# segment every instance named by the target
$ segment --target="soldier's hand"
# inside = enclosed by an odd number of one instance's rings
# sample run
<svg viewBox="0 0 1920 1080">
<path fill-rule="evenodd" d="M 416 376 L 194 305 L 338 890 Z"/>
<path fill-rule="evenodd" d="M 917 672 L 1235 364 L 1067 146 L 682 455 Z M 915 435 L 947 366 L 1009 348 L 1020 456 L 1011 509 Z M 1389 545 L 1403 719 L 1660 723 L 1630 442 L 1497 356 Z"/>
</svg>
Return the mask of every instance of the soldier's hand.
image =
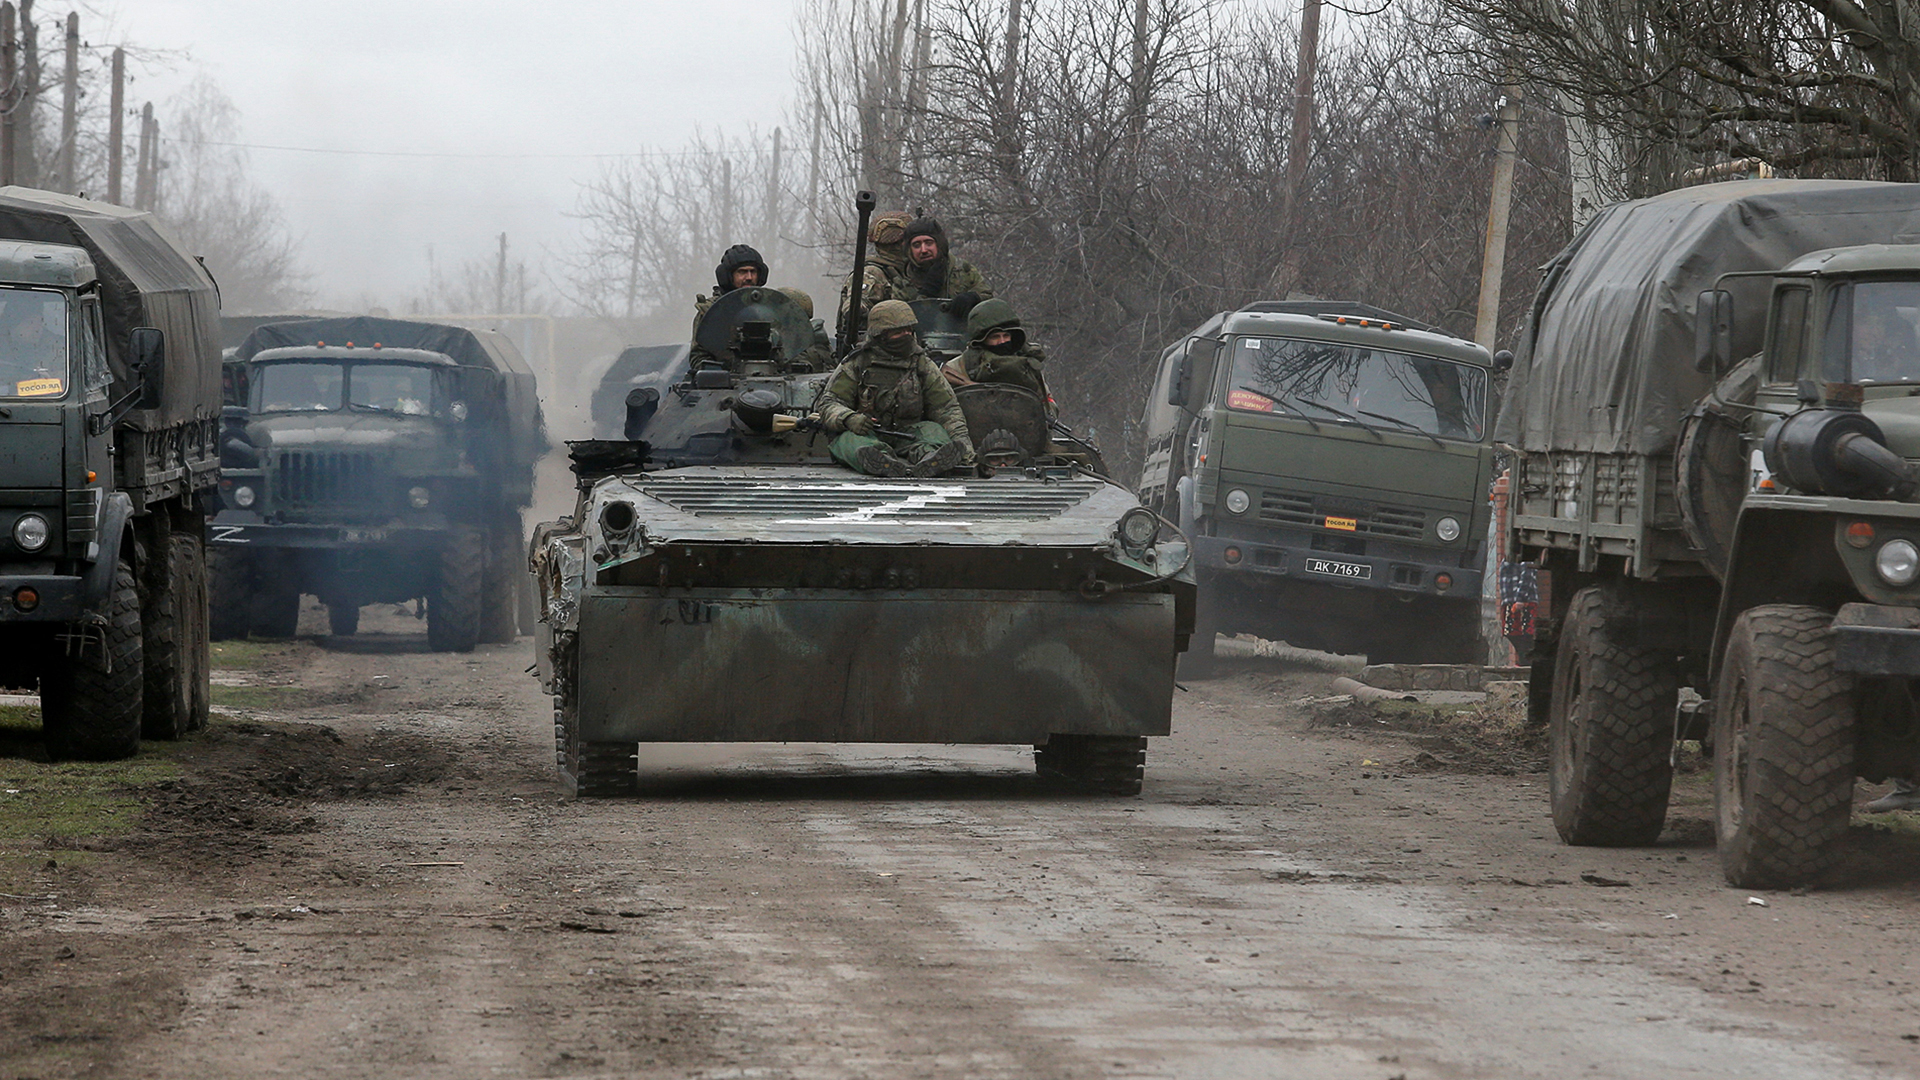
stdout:
<svg viewBox="0 0 1920 1080">
<path fill-rule="evenodd" d="M 873 418 L 863 413 L 854 413 L 845 418 L 844 425 L 846 430 L 857 435 L 867 436 L 872 434 L 877 426 Z"/>
<path fill-rule="evenodd" d="M 961 318 L 965 318 L 981 299 L 978 293 L 969 291 L 960 293 L 950 299 L 946 306 L 949 313 Z"/>
</svg>

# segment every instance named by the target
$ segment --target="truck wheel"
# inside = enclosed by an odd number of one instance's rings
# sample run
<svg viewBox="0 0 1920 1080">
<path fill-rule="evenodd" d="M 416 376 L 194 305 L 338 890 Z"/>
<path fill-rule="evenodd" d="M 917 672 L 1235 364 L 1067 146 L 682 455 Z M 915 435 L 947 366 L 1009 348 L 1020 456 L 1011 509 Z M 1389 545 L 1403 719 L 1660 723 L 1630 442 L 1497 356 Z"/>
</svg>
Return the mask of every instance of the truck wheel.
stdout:
<svg viewBox="0 0 1920 1080">
<path fill-rule="evenodd" d="M 330 634 L 337 637 L 347 637 L 356 635 L 360 616 L 360 605 L 341 600 L 326 605 L 328 617 Z"/>
<path fill-rule="evenodd" d="M 194 729 L 195 686 L 202 603 L 196 567 L 202 557 L 198 536 L 171 530 L 157 543 L 142 615 L 144 688 L 142 734 L 149 739 L 174 740 Z"/>
<path fill-rule="evenodd" d="M 518 634 L 518 585 L 521 578 L 527 577 L 517 515 L 498 523 L 490 532 L 483 588 L 480 641 L 492 644 L 511 644 Z"/>
<path fill-rule="evenodd" d="M 186 642 L 190 665 L 188 679 L 189 684 L 188 731 L 203 731 L 210 721 L 211 623 L 207 552 L 202 527 L 197 526 L 194 531 L 176 534 L 187 542 L 190 553 L 186 554 L 186 609 L 192 619 Z"/>
<path fill-rule="evenodd" d="M 251 629 L 251 566 L 247 554 L 228 545 L 212 545 L 207 552 L 207 568 L 209 580 L 209 609 L 212 640 L 246 639 Z"/>
<path fill-rule="evenodd" d="M 1805 883 L 1828 866 L 1850 824 L 1857 728 L 1856 678 L 1836 669 L 1832 615 L 1814 607 L 1769 604 L 1744 611 L 1733 624 L 1714 698 L 1714 781 L 1718 848 L 1726 880 L 1741 888 L 1789 887 Z"/>
<path fill-rule="evenodd" d="M 260 582 L 252 596 L 250 604 L 250 620 L 252 632 L 259 637 L 274 639 L 288 639 L 296 637 L 301 596 L 298 586 L 293 584 Z"/>
<path fill-rule="evenodd" d="M 485 535 L 480 529 L 456 528 L 449 533 L 441 550 L 438 585 L 430 599 L 427 613 L 429 647 L 435 651 L 470 652 L 479 639 L 485 556 Z"/>
<path fill-rule="evenodd" d="M 1640 846 L 1654 844 L 1663 826 L 1671 787 L 1671 732 L 1679 682 L 1677 658 L 1633 644 L 1625 604 L 1603 585 L 1583 589 L 1573 597 L 1562 630 L 1555 665 L 1549 730 L 1551 802 L 1556 829 L 1565 843 L 1584 846 Z"/>
<path fill-rule="evenodd" d="M 140 600 L 135 575 L 127 558 L 130 548 L 123 543 L 121 560 L 115 569 L 103 633 L 89 633 L 78 647 L 77 655 L 56 646 L 40 682 L 44 729 L 49 756 L 55 760 L 114 760 L 133 756 L 138 751 L 142 724 L 142 691 L 144 686 Z"/>
<path fill-rule="evenodd" d="M 1044 778 L 1063 780 L 1076 788 L 1105 794 L 1129 796 L 1139 794 L 1142 786 L 1147 739 L 1143 736 L 1103 736 L 1055 733 L 1050 735 L 1046 743 L 1035 747 L 1036 771 Z"/>
</svg>

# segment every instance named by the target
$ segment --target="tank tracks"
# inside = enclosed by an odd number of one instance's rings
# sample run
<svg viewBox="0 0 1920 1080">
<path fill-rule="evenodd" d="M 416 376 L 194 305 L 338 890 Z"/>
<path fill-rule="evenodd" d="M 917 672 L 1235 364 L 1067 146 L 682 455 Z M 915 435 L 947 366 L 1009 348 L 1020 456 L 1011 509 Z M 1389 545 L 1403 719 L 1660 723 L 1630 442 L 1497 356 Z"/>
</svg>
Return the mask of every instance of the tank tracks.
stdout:
<svg viewBox="0 0 1920 1080">
<path fill-rule="evenodd" d="M 582 742 L 579 738 L 576 712 L 570 700 L 572 692 L 570 676 L 562 673 L 556 679 L 553 698 L 556 766 L 564 789 L 574 797 L 608 797 L 632 794 L 637 788 L 637 743 Z"/>
<path fill-rule="evenodd" d="M 1043 778 L 1062 782 L 1075 789 L 1094 793 L 1129 796 L 1139 794 L 1142 787 L 1147 739 L 1143 736 L 1105 736 L 1074 734 L 1053 734 L 1046 743 L 1035 745 L 1036 770 Z"/>
</svg>

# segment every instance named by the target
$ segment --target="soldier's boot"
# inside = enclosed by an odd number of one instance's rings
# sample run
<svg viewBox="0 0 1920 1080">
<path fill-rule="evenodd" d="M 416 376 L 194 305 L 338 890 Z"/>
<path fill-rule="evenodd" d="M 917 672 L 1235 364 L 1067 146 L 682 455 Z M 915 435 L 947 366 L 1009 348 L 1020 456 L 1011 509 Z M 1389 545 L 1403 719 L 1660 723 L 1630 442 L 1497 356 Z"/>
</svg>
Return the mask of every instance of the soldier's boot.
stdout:
<svg viewBox="0 0 1920 1080">
<path fill-rule="evenodd" d="M 906 477 L 912 474 L 913 467 L 881 445 L 868 445 L 860 447 L 853 455 L 861 472 L 871 476 L 894 478 Z"/>
<path fill-rule="evenodd" d="M 964 455 L 961 445 L 956 442 L 948 442 L 940 445 L 911 466 L 911 475 L 917 477 L 929 477 L 938 476 L 955 467 Z"/>
</svg>

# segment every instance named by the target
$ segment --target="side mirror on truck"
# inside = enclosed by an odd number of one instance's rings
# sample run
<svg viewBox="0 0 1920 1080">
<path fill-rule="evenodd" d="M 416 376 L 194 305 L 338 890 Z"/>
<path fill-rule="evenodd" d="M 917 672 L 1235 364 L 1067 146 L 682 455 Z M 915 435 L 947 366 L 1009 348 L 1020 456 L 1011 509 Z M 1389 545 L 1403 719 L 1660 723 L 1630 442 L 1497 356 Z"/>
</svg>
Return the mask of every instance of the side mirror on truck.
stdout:
<svg viewBox="0 0 1920 1080">
<path fill-rule="evenodd" d="M 1208 387 L 1213 382 L 1215 361 L 1218 354 L 1219 342 L 1204 338 L 1195 338 L 1188 341 L 1179 358 L 1174 375 L 1169 384 L 1168 404 L 1180 407 L 1186 407 L 1195 386 Z"/>
<path fill-rule="evenodd" d="M 136 408 L 153 409 L 161 405 L 163 395 L 165 353 L 163 331 L 153 327 L 136 327 L 129 334 L 129 361 L 133 376 L 138 382 Z"/>
<path fill-rule="evenodd" d="M 1695 366 L 1698 371 L 1716 376 L 1723 374 L 1732 367 L 1732 330 L 1733 306 L 1731 294 L 1723 290 L 1706 290 L 1698 294 L 1695 322 Z"/>
<path fill-rule="evenodd" d="M 1496 373 L 1503 373 L 1508 371 L 1512 368 L 1515 357 L 1510 350 L 1502 349 L 1492 353 L 1492 370 Z"/>
</svg>

